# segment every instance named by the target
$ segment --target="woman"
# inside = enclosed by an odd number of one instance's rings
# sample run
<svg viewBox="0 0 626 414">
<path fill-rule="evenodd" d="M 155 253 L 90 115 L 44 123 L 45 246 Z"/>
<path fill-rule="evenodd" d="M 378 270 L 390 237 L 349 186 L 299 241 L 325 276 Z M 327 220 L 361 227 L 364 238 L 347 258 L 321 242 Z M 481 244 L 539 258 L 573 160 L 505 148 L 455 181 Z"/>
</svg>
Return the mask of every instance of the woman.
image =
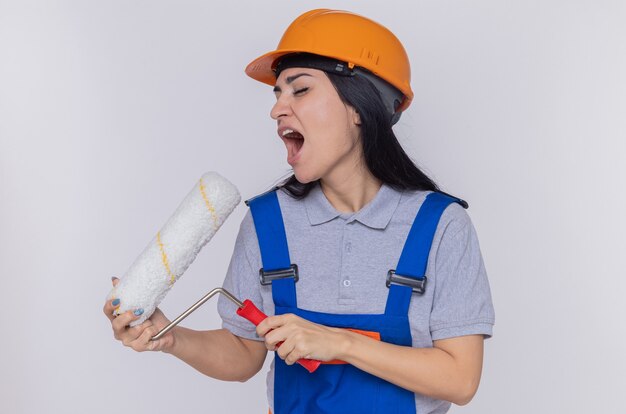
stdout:
<svg viewBox="0 0 626 414">
<path fill-rule="evenodd" d="M 137 351 L 158 350 L 171 353 L 212 378 L 244 381 L 260 371 L 268 349 L 277 353 L 268 376 L 268 397 L 271 411 L 277 413 L 446 413 L 451 403 L 467 404 L 476 392 L 481 374 L 484 337 L 490 337 L 494 316 L 487 279 L 476 236 L 463 201 L 441 193 L 435 184 L 413 164 L 397 142 L 391 127 L 411 102 L 410 69 L 404 48 L 391 32 L 373 21 L 351 13 L 329 10 L 313 10 L 297 18 L 284 34 L 277 50 L 257 58 L 245 70 L 250 77 L 274 86 L 276 102 L 271 112 L 294 174 L 276 189 L 248 201 L 251 211 L 242 222 L 224 287 L 239 297 L 252 299 L 269 317 L 256 327 L 235 315 L 235 305 L 220 298 L 219 307 L 224 329 L 200 332 L 178 327 L 157 342 L 148 340 L 169 322 L 159 310 L 144 324 L 131 328 L 127 325 L 138 316 L 128 312 L 115 318 L 110 315 L 119 301 L 106 302 L 104 310 L 111 320 L 116 338 Z M 312 374 L 295 363 L 303 357 L 326 362 Z"/>
</svg>

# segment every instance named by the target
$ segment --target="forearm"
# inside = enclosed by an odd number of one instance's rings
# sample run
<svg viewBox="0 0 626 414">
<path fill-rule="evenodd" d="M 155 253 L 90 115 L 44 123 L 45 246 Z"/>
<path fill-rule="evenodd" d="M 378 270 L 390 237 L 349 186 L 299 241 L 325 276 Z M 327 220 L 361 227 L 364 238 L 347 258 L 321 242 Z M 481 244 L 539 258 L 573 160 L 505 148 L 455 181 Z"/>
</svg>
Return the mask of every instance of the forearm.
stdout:
<svg viewBox="0 0 626 414">
<path fill-rule="evenodd" d="M 175 356 L 204 374 L 217 379 L 229 381 L 244 381 L 255 375 L 262 367 L 266 353 L 263 343 L 256 344 L 252 341 L 248 341 L 238 337 L 225 329 L 206 331 L 198 331 L 182 327 L 176 327 L 173 331 L 175 338 L 174 346 L 167 352 Z"/>
<path fill-rule="evenodd" d="M 482 337 L 475 336 L 460 340 L 467 342 L 466 347 L 481 348 L 469 350 L 480 358 L 458 358 L 444 349 L 435 347 L 431 348 L 415 348 L 395 345 L 374 340 L 351 332 L 343 331 L 344 337 L 342 352 L 339 358 L 363 370 L 413 392 L 439 399 L 450 401 L 458 405 L 466 404 L 471 400 L 477 389 L 480 378 L 482 363 Z"/>
</svg>

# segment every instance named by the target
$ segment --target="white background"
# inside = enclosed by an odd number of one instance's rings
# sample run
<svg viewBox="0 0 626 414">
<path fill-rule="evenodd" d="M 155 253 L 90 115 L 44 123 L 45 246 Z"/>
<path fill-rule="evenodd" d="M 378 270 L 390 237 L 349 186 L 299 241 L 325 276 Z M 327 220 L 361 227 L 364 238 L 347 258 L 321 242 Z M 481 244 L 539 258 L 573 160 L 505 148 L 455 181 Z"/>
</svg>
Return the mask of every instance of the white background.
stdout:
<svg viewBox="0 0 626 414">
<path fill-rule="evenodd" d="M 285 152 L 268 114 L 274 98 L 270 87 L 250 80 L 242 71 L 250 60 L 275 47 L 284 29 L 298 14 L 315 7 L 347 8 L 386 24 L 403 42 L 411 59 L 415 100 L 395 129 L 407 151 L 445 190 L 468 200 L 489 274 L 496 311 L 495 337 L 487 341 L 481 388 L 469 407 L 452 407 L 453 413 L 623 413 L 626 365 L 624 324 L 626 200 L 624 189 L 626 145 L 626 7 L 622 1 L 396 1 L 365 2 L 259 1 L 8 1 L 0 1 L 0 275 L 2 282 L 0 324 L 0 413 L 146 413 L 189 412 L 266 413 L 264 371 L 247 383 L 224 383 L 205 377 L 169 355 L 150 353 L 138 354 L 116 343 L 101 309 L 113 275 L 122 275 L 205 170 L 216 170 L 236 184 L 245 199 L 265 190 L 288 171 Z M 241 204 L 161 305 L 171 318 L 223 280 L 244 208 Z M 185 321 L 186 326 L 201 329 L 219 328 L 220 321 L 212 301 Z"/>
</svg>

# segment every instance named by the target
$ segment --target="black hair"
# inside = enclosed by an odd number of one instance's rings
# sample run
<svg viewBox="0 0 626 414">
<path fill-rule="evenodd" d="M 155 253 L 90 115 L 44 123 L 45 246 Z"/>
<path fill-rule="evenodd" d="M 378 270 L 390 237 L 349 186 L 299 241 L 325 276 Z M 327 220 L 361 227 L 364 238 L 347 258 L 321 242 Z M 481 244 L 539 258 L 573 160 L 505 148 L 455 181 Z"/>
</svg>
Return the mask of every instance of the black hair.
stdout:
<svg viewBox="0 0 626 414">
<path fill-rule="evenodd" d="M 382 182 L 399 191 L 406 190 L 439 191 L 437 184 L 417 167 L 401 146 L 392 129 L 392 123 L 379 92 L 373 84 L 366 77 L 356 74 L 352 76 L 344 76 L 325 72 L 344 103 L 354 108 L 360 116 L 360 137 L 365 163 L 370 172 Z M 279 185 L 288 194 L 297 199 L 304 198 L 318 182 L 300 183 L 294 174 L 282 181 Z"/>
</svg>

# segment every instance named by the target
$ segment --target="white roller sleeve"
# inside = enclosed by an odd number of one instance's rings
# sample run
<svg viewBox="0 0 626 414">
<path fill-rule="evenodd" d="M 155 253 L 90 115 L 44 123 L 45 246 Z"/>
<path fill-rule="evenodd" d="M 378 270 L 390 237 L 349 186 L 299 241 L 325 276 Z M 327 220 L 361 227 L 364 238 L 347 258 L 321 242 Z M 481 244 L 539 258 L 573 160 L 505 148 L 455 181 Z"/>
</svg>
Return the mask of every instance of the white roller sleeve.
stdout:
<svg viewBox="0 0 626 414">
<path fill-rule="evenodd" d="M 203 175 L 160 231 L 130 267 L 118 284 L 110 293 L 108 298 L 120 298 L 120 304 L 117 314 L 143 307 L 144 312 L 138 320 L 130 324 L 134 326 L 148 319 L 173 285 L 182 275 L 194 260 L 201 249 L 213 236 L 241 200 L 239 192 L 235 186 L 216 172 L 209 172 Z"/>
</svg>

